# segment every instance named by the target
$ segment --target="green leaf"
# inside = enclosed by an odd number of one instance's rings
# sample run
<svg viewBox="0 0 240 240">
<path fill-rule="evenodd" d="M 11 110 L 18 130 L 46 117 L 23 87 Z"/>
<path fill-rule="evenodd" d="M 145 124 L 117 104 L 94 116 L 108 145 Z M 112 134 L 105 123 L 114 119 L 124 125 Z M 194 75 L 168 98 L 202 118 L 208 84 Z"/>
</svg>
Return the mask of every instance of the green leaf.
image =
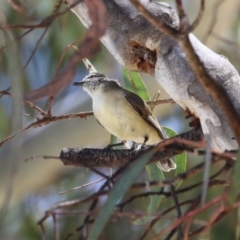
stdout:
<svg viewBox="0 0 240 240">
<path fill-rule="evenodd" d="M 117 140 L 117 137 L 115 135 L 111 134 L 110 139 L 110 145 L 113 144 L 115 144 Z"/>
<path fill-rule="evenodd" d="M 148 94 L 147 89 L 141 77 L 138 73 L 123 69 L 124 80 L 125 84 L 125 88 L 139 95 L 143 100 L 147 101 L 151 100 Z M 157 165 L 156 163 L 153 163 L 145 167 L 150 180 L 153 181 L 160 181 L 164 179 L 164 176 L 161 170 Z M 160 204 L 161 201 L 161 197 L 157 196 L 154 196 L 150 197 L 150 202 L 147 211 L 149 213 L 155 212 L 158 208 Z M 145 218 L 140 218 L 135 221 L 134 220 L 134 224 L 141 224 L 149 219 L 148 217 L 143 217 Z M 159 191 L 162 189 L 158 187 L 156 187 L 151 189 L 154 191 Z"/>
<path fill-rule="evenodd" d="M 148 152 L 139 157 L 132 165 L 128 167 L 121 177 L 116 183 L 112 189 L 110 193 L 106 202 L 100 211 L 100 212 L 94 223 L 88 239 L 90 240 L 94 240 L 98 239 L 99 236 L 103 230 L 108 221 L 115 206 L 117 202 L 125 193 L 131 185 L 136 177 L 140 174 L 146 164 L 156 151 L 157 150 L 152 150 Z"/>
<path fill-rule="evenodd" d="M 125 69 L 123 69 L 125 88 L 137 94 L 143 99 L 146 101 L 150 100 L 146 87 L 139 74 Z M 164 175 L 162 171 L 158 166 L 158 163 L 153 163 L 145 167 L 150 180 L 153 181 L 161 181 L 164 179 Z M 175 174 L 178 174 L 182 172 L 185 172 L 186 168 L 186 155 L 187 154 L 183 153 L 174 157 L 174 161 L 175 161 L 177 165 L 177 170 L 176 168 Z M 148 213 L 152 213 L 156 211 L 159 207 L 164 196 L 160 196 L 156 195 L 150 197 L 150 202 L 148 207 L 147 210 Z M 172 137 L 178 135 L 174 131 L 168 128 L 163 128 L 163 132 L 164 132 L 166 137 Z M 142 217 L 144 218 L 140 218 L 133 222 L 134 224 L 138 225 L 143 223 L 149 220 L 149 217 Z M 153 187 L 151 191 L 159 191 L 162 189 L 158 187 Z M 178 188 L 182 182 L 178 182 L 177 184 Z"/>
<path fill-rule="evenodd" d="M 240 151 L 238 151 L 237 159 L 234 166 L 232 174 L 232 180 L 230 189 L 229 200 L 232 203 L 236 201 L 238 196 L 240 192 L 239 193 L 240 187 L 240 179 L 239 175 L 240 171 Z"/>
<path fill-rule="evenodd" d="M 186 171 L 187 161 L 187 155 L 184 151 L 184 153 L 179 154 L 173 157 L 174 160 L 177 166 L 177 167 L 175 171 L 175 175 L 177 175 Z M 169 138 L 172 137 L 176 136 L 177 134 L 176 132 L 171 129 L 166 127 L 162 127 L 162 128 L 165 132 Z M 176 188 L 177 188 L 181 185 L 182 181 L 180 181 L 176 184 Z"/>
<path fill-rule="evenodd" d="M 111 134 L 110 139 L 110 145 L 112 145 L 116 143 L 117 141 L 117 137 L 115 135 Z M 112 168 L 109 168 L 109 176 L 112 176 Z"/>
<path fill-rule="evenodd" d="M 8 76 L 11 86 L 12 104 L 11 115 L 11 119 L 12 133 L 15 135 L 11 142 L 9 150 L 10 155 L 6 159 L 6 163 L 4 166 L 7 172 L 8 176 L 5 180 L 8 182 L 8 187 L 5 192 L 3 192 L 4 199 L 3 200 L 3 204 L 0 210 L 0 225 L 2 224 L 6 217 L 8 211 L 10 199 L 12 198 L 12 191 L 13 185 L 15 178 L 16 172 L 18 168 L 18 161 L 16 161 L 21 155 L 21 150 L 22 138 L 19 133 L 19 132 L 22 127 L 22 110 L 23 104 L 22 98 L 23 94 L 22 79 L 22 73 L 19 55 L 16 45 L 13 40 L 13 38 L 10 31 L 4 31 L 5 40 L 6 44 L 6 49 L 5 53 L 7 57 L 7 68 Z"/>
<path fill-rule="evenodd" d="M 164 180 L 164 175 L 161 169 L 160 170 L 156 163 L 151 163 L 145 167 L 150 180 L 153 181 L 160 181 Z M 156 195 L 150 197 L 150 201 L 149 205 L 147 209 L 147 213 L 154 213 L 159 207 L 161 203 L 163 196 Z M 133 224 L 138 225 L 142 224 L 148 221 L 151 217 L 141 217 L 143 218 L 139 218 L 134 221 Z M 152 190 L 150 191 L 161 191 L 161 187 L 154 187 L 150 189 Z"/>
<path fill-rule="evenodd" d="M 146 170 L 149 177 L 150 181 L 163 181 L 164 179 L 164 175 L 162 171 L 157 165 L 156 163 L 149 164 L 151 165 L 146 166 Z M 149 213 L 153 213 L 154 212 L 159 208 L 161 200 L 159 196 L 154 196 L 150 198 L 150 203 L 147 210 Z M 153 186 L 152 191 L 161 191 L 161 187 L 154 187 Z"/>
<path fill-rule="evenodd" d="M 147 173 L 151 181 L 160 181 L 164 180 L 164 175 L 157 165 L 157 163 L 154 163 L 147 166 L 146 167 Z M 182 153 L 173 157 L 174 160 L 177 166 L 176 170 L 175 171 L 175 175 L 179 175 L 178 174 L 186 171 L 187 156 L 186 153 Z M 159 207 L 161 203 L 165 197 L 156 195 L 151 197 L 150 196 L 150 201 L 149 205 L 147 209 L 147 213 L 154 213 Z M 177 135 L 177 133 L 171 129 L 170 129 L 166 127 L 162 127 L 162 129 L 167 137 L 173 137 Z M 150 217 L 144 217 L 138 219 L 133 222 L 134 224 L 139 225 L 144 223 L 150 219 Z M 155 187 L 150 190 L 154 191 L 159 191 L 162 189 L 159 187 Z M 178 181 L 180 182 L 177 182 L 176 187 L 177 188 L 181 185 L 182 181 Z"/>
<path fill-rule="evenodd" d="M 148 101 L 150 100 L 146 86 L 143 81 L 139 73 L 134 72 L 124 69 L 123 68 L 123 72 L 125 88 L 135 93 L 140 96 L 143 100 Z"/>
</svg>

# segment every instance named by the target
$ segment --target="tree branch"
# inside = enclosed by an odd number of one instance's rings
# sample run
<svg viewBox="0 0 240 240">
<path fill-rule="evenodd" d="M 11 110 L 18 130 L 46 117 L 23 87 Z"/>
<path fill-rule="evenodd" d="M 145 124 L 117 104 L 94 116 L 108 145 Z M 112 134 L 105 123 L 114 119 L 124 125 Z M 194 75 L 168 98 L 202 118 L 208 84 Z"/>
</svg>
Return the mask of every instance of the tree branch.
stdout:
<svg viewBox="0 0 240 240">
<path fill-rule="evenodd" d="M 232 130 L 237 141 L 240 147 L 240 115 L 234 105 L 229 96 L 223 87 L 223 86 L 218 83 L 209 75 L 204 66 L 198 55 L 196 54 L 191 42 L 189 38 L 189 35 L 184 32 L 186 28 L 182 28 L 183 32 L 178 31 L 174 29 L 169 26 L 163 24 L 159 24 L 159 19 L 155 16 L 148 10 L 137 0 L 129 0 L 148 21 L 149 21 L 162 32 L 178 40 L 180 43 L 186 55 L 189 64 L 196 77 L 202 85 L 210 94 L 216 101 L 222 109 L 228 121 L 228 123 Z M 186 25 L 185 13 L 180 0 L 177 1 L 177 5 L 181 18 L 180 16 L 181 25 Z"/>
<path fill-rule="evenodd" d="M 79 167 L 103 167 L 118 168 L 123 166 L 127 163 L 136 158 L 140 156 L 144 153 L 155 147 L 156 145 L 146 146 L 137 151 L 132 149 L 124 149 L 116 150 L 109 148 L 100 149 L 90 148 L 65 148 L 61 151 L 60 156 L 60 160 L 66 165 L 71 165 Z M 192 130 L 188 132 L 184 133 L 172 138 L 167 139 L 157 144 L 159 150 L 148 163 L 167 160 L 165 159 L 181 153 L 182 152 L 189 149 L 191 150 L 198 146 L 202 146 L 200 142 L 202 141 L 203 137 L 201 129 L 196 130 Z M 190 146 L 183 143 L 183 140 L 187 140 L 191 141 L 196 142 L 196 146 Z"/>
<path fill-rule="evenodd" d="M 225 150 L 237 149 L 240 141 L 240 129 L 239 125 L 240 119 L 240 100 L 239 96 L 240 82 L 240 78 L 235 68 L 231 65 L 227 59 L 213 52 L 205 46 L 192 34 L 188 34 L 192 29 L 196 27 L 200 20 L 204 9 L 204 0 L 201 0 L 201 8 L 197 18 L 192 25 L 189 24 L 184 9 L 181 4 L 181 0 L 177 0 L 179 10 L 181 14 L 181 23 L 174 9 L 165 3 L 146 0 L 141 0 L 141 4 L 138 0 L 104 0 L 107 10 L 107 17 L 108 21 L 106 34 L 100 39 L 108 49 L 111 54 L 126 68 L 135 71 L 144 72 L 155 76 L 155 78 L 176 103 L 186 110 L 188 109 L 195 117 L 199 118 L 204 133 L 212 135 L 212 148 L 224 151 Z M 75 7 L 71 10 L 76 14 L 87 28 L 90 23 L 87 17 L 88 12 L 85 5 L 82 4 Z M 75 0 L 68 0 L 70 4 Z"/>
</svg>

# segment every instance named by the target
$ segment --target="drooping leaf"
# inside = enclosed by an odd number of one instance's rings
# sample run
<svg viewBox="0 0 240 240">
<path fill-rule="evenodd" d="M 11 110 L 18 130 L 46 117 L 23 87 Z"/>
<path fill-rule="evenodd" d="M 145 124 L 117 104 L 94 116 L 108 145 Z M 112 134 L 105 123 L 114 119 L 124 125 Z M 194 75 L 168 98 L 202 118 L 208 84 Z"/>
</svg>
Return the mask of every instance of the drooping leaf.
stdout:
<svg viewBox="0 0 240 240">
<path fill-rule="evenodd" d="M 147 89 L 141 77 L 138 73 L 123 69 L 124 78 L 125 86 L 128 90 L 132 91 L 140 96 L 140 97 L 146 101 L 149 101 L 150 99 Z M 150 180 L 153 181 L 160 181 L 164 179 L 164 176 L 161 170 L 157 165 L 156 163 L 153 163 L 145 167 Z M 160 197 L 156 195 L 157 196 L 151 196 L 150 198 L 150 202 L 147 210 L 149 214 L 150 213 L 154 212 L 159 206 L 161 201 Z M 135 221 L 134 224 L 141 224 L 149 219 L 145 216 L 144 218 L 140 218 Z M 162 189 L 158 187 L 154 187 L 153 189 L 152 187 L 152 191 L 159 191 Z"/>
<path fill-rule="evenodd" d="M 128 167 L 121 177 L 116 183 L 112 189 L 110 193 L 106 202 L 100 211 L 100 212 L 93 225 L 91 232 L 90 232 L 88 240 L 94 240 L 98 239 L 99 235 L 100 235 L 109 219 L 114 208 L 117 202 L 125 193 L 131 185 L 135 179 L 141 172 L 146 164 L 153 155 L 155 152 L 155 150 L 151 150 L 140 157 L 130 166 Z"/>
<path fill-rule="evenodd" d="M 186 171 L 187 161 L 187 155 L 184 151 L 184 153 L 179 154 L 173 157 L 174 160 L 177 166 L 175 171 L 175 175 L 177 175 Z M 169 138 L 172 137 L 176 136 L 177 134 L 176 132 L 169 128 L 165 127 L 163 127 L 163 129 L 166 133 Z M 177 188 L 181 185 L 182 181 L 180 181 L 176 184 L 176 188 Z"/>
<path fill-rule="evenodd" d="M 152 181 L 160 181 L 164 180 L 164 175 L 162 171 L 156 164 L 157 163 L 151 163 L 145 167 L 146 169 L 146 171 L 151 182 Z M 162 200 L 162 196 L 156 195 L 154 195 L 150 197 L 150 201 L 147 209 L 147 213 L 154 213 L 158 209 L 160 205 Z M 136 219 L 133 223 L 136 225 L 140 225 L 146 222 L 151 218 L 149 217 L 143 217 Z M 156 192 L 161 190 L 161 187 L 154 187 L 150 189 L 152 190 L 150 191 L 154 191 Z"/>
<path fill-rule="evenodd" d="M 115 144 L 117 140 L 117 137 L 115 135 L 111 134 L 110 139 L 110 145 L 113 144 Z"/>
<path fill-rule="evenodd" d="M 143 100 L 148 101 L 150 100 L 147 90 L 146 86 L 143 81 L 139 73 L 134 72 L 124 69 L 123 68 L 123 72 L 125 88 L 135 93 L 143 99 Z"/>
<path fill-rule="evenodd" d="M 137 94 L 143 99 L 146 101 L 150 100 L 146 87 L 139 74 L 138 73 L 129 71 L 130 70 L 123 69 L 124 80 L 125 86 L 128 90 L 132 91 Z M 157 163 L 153 163 L 145 167 L 150 180 L 153 181 L 161 181 L 164 179 L 164 175 Z M 162 196 L 156 195 L 150 197 L 150 202 L 148 207 L 147 210 L 148 213 L 152 213 L 156 211 L 159 207 L 163 198 Z M 174 158 L 175 162 L 179 165 L 176 170 L 176 174 L 178 174 L 185 171 L 186 169 L 186 154 L 184 153 L 179 155 Z M 164 133 L 166 137 L 171 137 L 177 135 L 173 130 L 167 128 L 163 128 Z M 149 218 L 148 217 L 144 217 L 136 220 L 134 222 L 135 225 L 141 224 L 149 220 Z M 155 191 L 159 191 L 162 189 L 158 187 L 155 187 L 150 190 Z"/>
<path fill-rule="evenodd" d="M 155 164 L 151 164 L 147 166 L 146 167 L 147 173 L 151 181 L 160 181 L 164 180 L 164 175 L 160 168 Z M 176 163 L 177 167 L 175 171 L 175 175 L 177 175 L 181 173 L 186 171 L 187 156 L 186 153 L 182 153 L 173 157 L 173 159 Z M 157 195 L 150 197 L 150 201 L 149 205 L 147 209 L 147 213 L 154 213 L 159 207 L 161 203 L 164 199 L 165 197 L 161 195 Z M 168 137 L 173 137 L 177 135 L 178 134 L 171 129 L 166 127 L 162 127 L 163 130 Z M 134 224 L 139 225 L 149 221 L 150 217 L 145 217 L 137 219 L 133 222 Z M 151 190 L 156 192 L 157 190 L 158 192 L 162 189 L 159 187 L 153 187 L 155 188 L 151 188 Z M 178 181 L 180 182 L 177 182 L 176 187 L 177 188 L 181 185 L 182 181 Z"/>
<path fill-rule="evenodd" d="M 110 137 L 110 145 L 112 145 L 116 143 L 117 141 L 117 137 L 115 135 L 111 134 Z M 112 176 L 112 168 L 109 168 L 109 175 Z"/>
<path fill-rule="evenodd" d="M 232 178 L 230 190 L 229 199 L 231 203 L 235 202 L 240 193 L 240 174 L 239 176 L 240 170 L 240 152 L 239 150 L 237 157 L 237 159 L 234 166 L 232 174 Z"/>
</svg>

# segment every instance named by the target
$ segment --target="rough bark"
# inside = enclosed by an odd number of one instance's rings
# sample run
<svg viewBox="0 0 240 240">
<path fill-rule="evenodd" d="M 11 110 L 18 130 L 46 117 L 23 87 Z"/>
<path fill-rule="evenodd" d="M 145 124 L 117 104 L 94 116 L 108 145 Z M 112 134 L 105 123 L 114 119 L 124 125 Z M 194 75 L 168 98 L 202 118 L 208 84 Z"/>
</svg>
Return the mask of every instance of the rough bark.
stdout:
<svg viewBox="0 0 240 240">
<path fill-rule="evenodd" d="M 181 140 L 187 140 L 199 143 L 202 141 L 203 135 L 201 129 L 195 129 L 163 141 L 159 144 L 151 145 L 146 145 L 137 150 L 129 149 L 118 149 L 120 150 L 109 148 L 100 149 L 92 148 L 64 148 L 61 152 L 59 158 L 65 165 L 72 165 L 78 167 L 102 167 L 119 168 L 125 165 L 158 145 L 161 150 L 156 152 L 153 157 L 149 159 L 149 163 L 158 162 L 158 161 L 165 164 L 167 159 L 183 152 L 186 150 L 193 151 L 194 147 L 182 143 Z"/>
<path fill-rule="evenodd" d="M 125 67 L 131 70 L 143 72 L 153 75 L 165 90 L 182 108 L 187 109 L 194 115 L 200 119 L 201 125 L 204 133 L 212 136 L 212 147 L 219 150 L 229 150 L 238 148 L 234 135 L 228 123 L 225 115 L 214 99 L 210 95 L 201 85 L 191 69 L 184 53 L 177 40 L 159 31 L 144 18 L 128 0 L 105 0 L 108 21 L 106 33 L 101 40 L 113 56 Z M 215 53 L 202 44 L 193 34 L 190 34 L 190 40 L 193 47 L 211 78 L 223 87 L 233 103 L 237 111 L 240 112 L 240 77 L 236 70 L 226 58 Z M 179 27 L 179 19 L 175 11 L 168 4 L 145 0 L 141 0 L 141 3 L 152 13 L 159 18 L 159 21 L 171 27 L 173 33 L 178 31 Z M 88 16 L 88 11 L 84 3 L 82 2 L 72 10 L 79 18 L 86 27 L 90 26 L 91 22 Z M 75 0 L 67 0 L 70 5 Z"/>
</svg>

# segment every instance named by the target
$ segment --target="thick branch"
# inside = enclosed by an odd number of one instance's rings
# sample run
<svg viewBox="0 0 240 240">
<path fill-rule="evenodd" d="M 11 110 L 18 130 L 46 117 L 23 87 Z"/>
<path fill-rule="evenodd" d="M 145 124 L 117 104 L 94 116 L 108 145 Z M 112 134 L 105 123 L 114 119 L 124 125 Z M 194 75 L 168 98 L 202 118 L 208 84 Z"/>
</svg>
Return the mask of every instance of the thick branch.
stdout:
<svg viewBox="0 0 240 240">
<path fill-rule="evenodd" d="M 240 78 L 235 68 L 231 65 L 227 59 L 213 52 L 205 46 L 192 34 L 187 33 L 198 24 L 202 14 L 204 6 L 204 1 L 201 1 L 201 8 L 198 19 L 192 25 L 188 24 L 186 16 L 181 16 L 181 24 L 177 15 L 173 8 L 164 3 L 147 0 L 141 0 L 141 4 L 136 0 L 104 0 L 107 10 L 107 17 L 108 21 L 106 34 L 100 39 L 108 49 L 111 54 L 126 68 L 131 70 L 143 72 L 154 75 L 159 83 L 176 103 L 199 119 L 204 133 L 212 135 L 212 148 L 219 150 L 230 150 L 238 148 L 237 140 L 240 143 L 239 111 L 240 113 Z M 77 6 L 72 10 L 87 28 L 91 24 L 86 6 L 82 3 Z M 69 4 L 74 2 L 74 0 L 68 0 Z M 182 7 L 181 15 L 185 14 Z M 176 3 L 181 3 L 180 0 Z"/>
<path fill-rule="evenodd" d="M 70 83 L 75 73 L 75 69 L 78 63 L 84 58 L 89 57 L 96 53 L 99 48 L 99 38 L 105 33 L 106 25 L 106 9 L 104 4 L 101 0 L 97 1 L 85 0 L 86 5 L 89 9 L 89 15 L 93 25 L 90 26 L 86 36 L 77 53 L 74 54 L 71 59 L 68 63 L 65 69 L 54 76 L 51 82 L 38 89 L 34 90 L 30 92 L 25 96 L 25 100 L 32 101 L 36 100 L 40 98 L 57 94 L 63 87 Z"/>
<path fill-rule="evenodd" d="M 229 126 L 230 126 L 240 147 L 240 115 L 234 105 L 227 93 L 224 89 L 223 86 L 218 83 L 209 75 L 204 66 L 198 55 L 196 54 L 191 42 L 190 43 L 189 35 L 184 33 L 184 31 L 182 35 L 179 31 L 175 32 L 176 31 L 172 32 L 172 28 L 164 24 L 159 24 L 160 20 L 140 4 L 138 0 L 130 0 L 132 3 L 144 17 L 148 20 L 156 27 L 162 32 L 178 40 L 180 43 L 186 55 L 189 64 L 194 73 L 199 81 L 210 94 L 211 94 L 222 109 L 228 121 Z"/>
<path fill-rule="evenodd" d="M 133 159 L 138 157 L 147 151 L 156 146 L 154 145 L 150 146 L 147 146 L 137 151 L 130 149 L 124 149 L 116 150 L 109 148 L 100 149 L 90 148 L 65 148 L 61 151 L 60 156 L 61 161 L 66 165 L 73 165 L 79 167 L 103 167 L 118 168 L 124 165 Z M 189 149 L 188 146 L 174 142 L 174 139 L 184 139 L 196 142 L 200 142 L 203 137 L 202 132 L 199 128 L 198 130 L 192 130 L 188 132 L 179 135 L 173 138 L 167 139 L 161 142 L 162 146 L 164 146 L 168 140 L 169 141 L 173 142 L 160 151 L 157 152 L 149 162 L 165 161 L 165 159 L 181 153 L 182 152 L 187 149 Z M 157 146 L 160 148 L 161 146 Z"/>
</svg>

